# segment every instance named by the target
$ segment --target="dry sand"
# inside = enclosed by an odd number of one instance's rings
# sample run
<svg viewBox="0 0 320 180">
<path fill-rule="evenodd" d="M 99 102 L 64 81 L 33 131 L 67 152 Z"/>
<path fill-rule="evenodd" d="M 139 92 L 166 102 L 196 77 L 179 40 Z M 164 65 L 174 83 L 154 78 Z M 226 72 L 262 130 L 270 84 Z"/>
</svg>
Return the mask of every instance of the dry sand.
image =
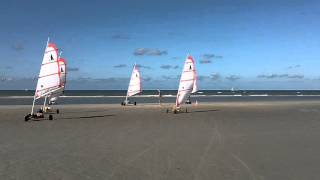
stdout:
<svg viewBox="0 0 320 180">
<path fill-rule="evenodd" d="M 24 116 L 30 111 L 30 106 L 0 106 L 0 179 L 98 179 L 179 179 L 183 180 L 194 179 L 238 179 L 249 180 L 320 179 L 320 102 L 298 101 L 283 102 L 219 103 L 202 105 L 192 108 L 191 112 L 178 114 L 167 114 L 165 107 L 161 108 L 155 105 L 142 105 L 135 107 L 121 107 L 117 105 L 69 105 L 59 106 L 62 114 L 54 115 L 55 120 L 51 121 L 47 120 L 24 122 Z"/>
</svg>

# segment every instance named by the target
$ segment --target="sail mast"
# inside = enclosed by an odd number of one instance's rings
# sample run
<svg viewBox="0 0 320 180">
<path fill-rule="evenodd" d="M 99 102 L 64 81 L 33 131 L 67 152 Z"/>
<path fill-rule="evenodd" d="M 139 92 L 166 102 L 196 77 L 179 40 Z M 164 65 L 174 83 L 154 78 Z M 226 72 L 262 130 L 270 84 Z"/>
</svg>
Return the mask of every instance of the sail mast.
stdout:
<svg viewBox="0 0 320 180">
<path fill-rule="evenodd" d="M 32 107 L 31 111 L 31 115 L 32 115 L 34 111 L 34 107 L 36 98 L 36 96 L 34 95 Z"/>
<path fill-rule="evenodd" d="M 47 99 L 48 96 L 45 96 L 44 102 L 42 110 L 45 112 L 46 107 L 46 103 Z"/>
</svg>

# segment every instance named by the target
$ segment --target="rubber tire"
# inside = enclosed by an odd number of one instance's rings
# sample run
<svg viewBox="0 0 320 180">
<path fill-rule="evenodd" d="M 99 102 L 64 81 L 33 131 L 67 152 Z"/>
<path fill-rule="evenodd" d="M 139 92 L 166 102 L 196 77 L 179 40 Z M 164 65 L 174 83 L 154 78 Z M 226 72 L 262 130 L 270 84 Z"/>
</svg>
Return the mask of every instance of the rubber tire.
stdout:
<svg viewBox="0 0 320 180">
<path fill-rule="evenodd" d="M 59 109 L 57 109 L 56 112 L 58 115 L 60 113 Z"/>
<path fill-rule="evenodd" d="M 50 114 L 49 116 L 49 120 L 53 120 L 53 116 Z"/>
<path fill-rule="evenodd" d="M 29 114 L 25 116 L 25 122 L 29 121 L 31 116 L 31 114 Z"/>
</svg>

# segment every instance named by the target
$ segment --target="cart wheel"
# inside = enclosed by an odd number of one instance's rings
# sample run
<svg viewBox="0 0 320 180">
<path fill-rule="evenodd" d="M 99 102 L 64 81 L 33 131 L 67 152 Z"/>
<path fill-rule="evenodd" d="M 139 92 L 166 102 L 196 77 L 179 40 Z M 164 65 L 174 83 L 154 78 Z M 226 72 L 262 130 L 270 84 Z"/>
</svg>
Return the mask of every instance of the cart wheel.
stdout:
<svg viewBox="0 0 320 180">
<path fill-rule="evenodd" d="M 58 115 L 60 113 L 59 109 L 57 109 L 56 112 Z"/>
<path fill-rule="evenodd" d="M 25 116 L 25 122 L 29 121 L 31 116 L 31 114 L 29 114 Z"/>
<path fill-rule="evenodd" d="M 135 107 L 137 103 L 135 101 L 134 103 Z"/>
<path fill-rule="evenodd" d="M 49 115 L 49 120 L 53 120 L 53 116 L 51 115 Z"/>
</svg>

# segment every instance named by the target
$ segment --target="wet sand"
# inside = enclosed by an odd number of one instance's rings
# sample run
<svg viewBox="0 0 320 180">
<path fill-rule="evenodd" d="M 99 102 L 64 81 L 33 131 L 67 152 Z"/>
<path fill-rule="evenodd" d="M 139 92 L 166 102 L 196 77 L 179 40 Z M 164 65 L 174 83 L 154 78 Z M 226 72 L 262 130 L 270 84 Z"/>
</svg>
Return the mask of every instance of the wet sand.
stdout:
<svg viewBox="0 0 320 180">
<path fill-rule="evenodd" d="M 156 105 L 144 105 L 125 107 L 117 105 L 59 105 L 61 114 L 54 116 L 55 120 L 51 121 L 46 119 L 39 121 L 24 122 L 24 117 L 30 110 L 30 106 L 0 106 L 0 179 L 129 179 L 179 179 L 183 180 L 192 179 L 241 179 L 245 180 L 286 179 L 320 179 L 320 101 L 296 101 L 258 102 L 235 102 L 204 104 L 188 109 L 190 113 L 166 114 L 166 107 L 161 108 Z"/>
</svg>

